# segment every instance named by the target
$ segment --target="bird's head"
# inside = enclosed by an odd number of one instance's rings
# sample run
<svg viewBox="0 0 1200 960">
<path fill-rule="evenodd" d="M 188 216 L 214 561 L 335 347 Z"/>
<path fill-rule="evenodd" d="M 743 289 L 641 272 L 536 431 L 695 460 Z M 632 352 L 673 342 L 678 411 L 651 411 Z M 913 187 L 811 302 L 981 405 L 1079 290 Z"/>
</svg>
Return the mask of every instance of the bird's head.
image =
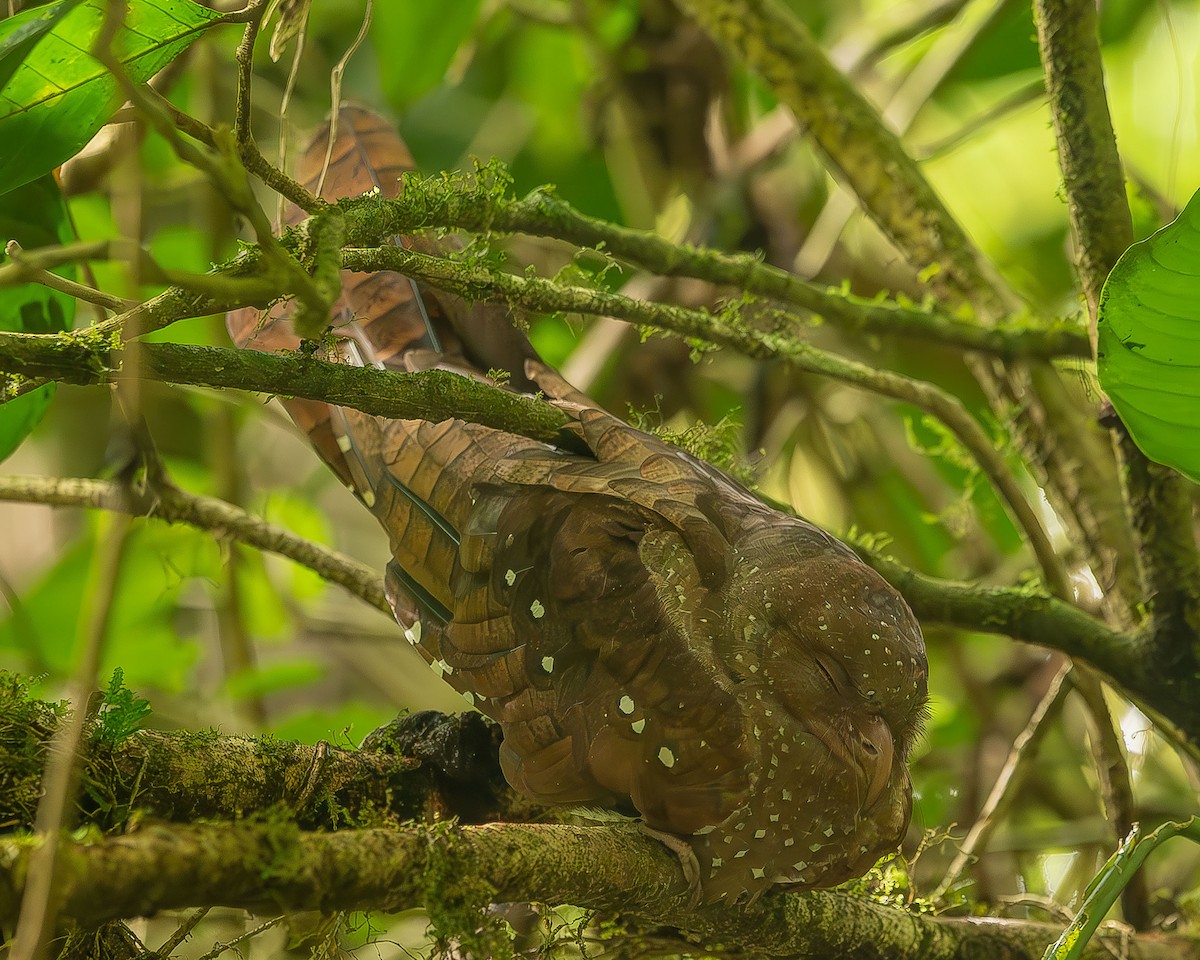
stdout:
<svg viewBox="0 0 1200 960">
<path fill-rule="evenodd" d="M 775 702 L 827 749 L 831 775 L 850 776 L 861 814 L 886 816 L 887 809 L 907 823 L 910 789 L 906 760 L 923 724 L 927 699 L 927 665 L 921 629 L 901 595 L 844 545 L 808 523 L 790 521 L 753 531 L 736 544 L 736 557 L 725 590 L 727 652 L 741 681 L 758 685 L 764 697 Z"/>
</svg>

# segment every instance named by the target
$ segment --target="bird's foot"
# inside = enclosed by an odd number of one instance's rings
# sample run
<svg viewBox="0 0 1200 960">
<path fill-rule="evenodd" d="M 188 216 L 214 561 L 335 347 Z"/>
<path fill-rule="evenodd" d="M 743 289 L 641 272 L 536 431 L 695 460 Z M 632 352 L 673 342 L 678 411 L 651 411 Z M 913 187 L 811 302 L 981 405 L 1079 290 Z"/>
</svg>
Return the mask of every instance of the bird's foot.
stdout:
<svg viewBox="0 0 1200 960">
<path fill-rule="evenodd" d="M 643 822 L 639 822 L 639 828 L 644 834 L 657 840 L 674 852 L 680 863 L 684 876 L 688 883 L 689 889 L 688 910 L 694 909 L 700 904 L 703 891 L 701 880 L 701 870 L 699 861 L 693 848 L 686 840 L 678 835 L 654 829 Z"/>
</svg>

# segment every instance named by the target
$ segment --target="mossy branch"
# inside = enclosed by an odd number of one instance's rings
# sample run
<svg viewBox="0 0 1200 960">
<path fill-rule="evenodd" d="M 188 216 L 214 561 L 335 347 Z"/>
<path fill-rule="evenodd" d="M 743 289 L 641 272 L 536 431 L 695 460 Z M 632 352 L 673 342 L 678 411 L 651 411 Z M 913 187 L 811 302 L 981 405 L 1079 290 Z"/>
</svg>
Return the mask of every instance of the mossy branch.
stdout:
<svg viewBox="0 0 1200 960">
<path fill-rule="evenodd" d="M 1022 321 L 988 328 L 942 311 L 936 307 L 864 298 L 809 282 L 746 253 L 731 254 L 699 246 L 673 244 L 655 233 L 620 226 L 582 214 L 549 188 L 538 188 L 522 199 L 508 197 L 504 178 L 486 168 L 475 181 L 407 176 L 399 199 L 351 198 L 339 203 L 347 212 L 349 245 L 376 246 L 390 237 L 433 226 L 447 226 L 478 232 L 524 233 L 554 238 L 597 250 L 660 275 L 691 277 L 734 288 L 801 308 L 843 331 L 881 335 L 898 335 L 1010 358 L 1090 357 L 1082 331 L 1063 323 L 1049 328 Z"/>
<path fill-rule="evenodd" d="M 139 375 L 172 383 L 256 391 L 273 395 L 320 400 L 384 417 L 437 420 L 457 417 L 567 448 L 582 449 L 579 437 L 567 430 L 569 416 L 547 403 L 441 370 L 400 373 L 334 363 L 302 354 L 272 354 L 213 347 L 147 343 L 139 345 Z M 90 331 L 52 335 L 0 332 L 0 372 L 28 379 L 49 379 L 85 385 L 113 383 L 122 366 L 122 350 Z"/>
<path fill-rule="evenodd" d="M 343 749 L 324 742 L 313 745 L 267 737 L 231 736 L 215 732 L 136 730 L 115 738 L 108 735 L 103 716 L 87 720 L 80 755 L 81 790 L 72 821 L 108 831 L 128 829 L 131 819 L 150 818 L 184 824 L 203 819 L 230 820 L 286 809 L 288 818 L 305 827 L 324 829 L 399 824 L 416 819 L 454 816 L 466 822 L 530 818 L 537 808 L 510 790 L 498 765 L 499 728 L 477 713 L 449 716 L 430 712 L 402 717 L 385 742 L 396 749 Z M 9 828 L 31 828 L 40 795 L 48 748 L 67 716 L 65 707 L 30 699 L 21 679 L 0 672 L 0 755 L 6 774 L 0 786 L 0 814 Z"/>
<path fill-rule="evenodd" d="M 62 915 L 89 925 L 199 904 L 278 912 L 378 909 L 393 911 L 419 906 L 433 899 L 458 905 L 458 921 L 477 925 L 488 902 L 565 903 L 628 915 L 686 933 L 693 944 L 739 948 L 760 955 L 829 960 L 949 960 L 963 956 L 1034 960 L 1059 931 L 1055 925 L 991 919 L 941 920 L 836 891 L 764 896 L 751 906 L 688 907 L 688 888 L 673 854 L 634 827 L 494 824 L 479 826 L 420 826 L 321 833 L 301 831 L 290 823 L 244 823 L 149 828 L 88 844 L 66 844 L 61 871 Z M 0 840 L 0 923 L 10 923 L 33 841 Z M 1132 937 L 1121 941 L 1131 960 L 1195 960 L 1200 954 L 1195 940 L 1182 937 Z M 1096 940 L 1084 957 L 1108 957 L 1108 946 Z"/>
</svg>

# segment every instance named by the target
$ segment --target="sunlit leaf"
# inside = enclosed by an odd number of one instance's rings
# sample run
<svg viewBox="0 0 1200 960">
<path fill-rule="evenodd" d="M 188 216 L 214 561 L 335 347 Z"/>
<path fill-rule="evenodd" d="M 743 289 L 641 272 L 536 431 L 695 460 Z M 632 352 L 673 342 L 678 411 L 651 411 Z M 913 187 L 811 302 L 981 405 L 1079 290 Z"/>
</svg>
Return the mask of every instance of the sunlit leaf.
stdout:
<svg viewBox="0 0 1200 960">
<path fill-rule="evenodd" d="M 46 175 L 16 191 L 0 195 L 0 248 L 9 240 L 16 240 L 25 249 L 58 244 L 72 239 L 72 232 L 64 200 L 52 175 Z M 0 330 L 36 333 L 55 332 L 70 328 L 74 321 L 75 303 L 73 298 L 40 284 L 29 283 L 0 288 Z M 51 383 L 0 406 L 0 460 L 7 459 L 43 417 L 55 388 Z M 75 267 L 65 266 L 55 272 L 70 279 L 75 276 Z M 0 253 L 0 263 L 6 258 Z"/>
<path fill-rule="evenodd" d="M 1101 384 L 1139 447 L 1149 458 L 1172 467 L 1200 483 L 1200 193 L 1195 194 L 1176 221 L 1125 251 L 1112 271 L 1102 291 L 1099 310 L 1098 371 Z"/>
<path fill-rule="evenodd" d="M 80 150 L 108 119 L 122 100 L 115 78 L 89 52 L 102 30 L 108 0 L 87 0 L 66 13 L 29 52 L 0 94 L 0 141 L 6 148 L 0 155 L 0 182 L 10 190 L 50 171 Z M 182 52 L 220 15 L 189 0 L 143 0 L 128 6 L 123 26 L 113 39 L 112 48 L 130 80 L 136 83 L 147 80 Z M 13 30 L 42 15 L 36 8 L 4 21 Z"/>
<path fill-rule="evenodd" d="M 31 10 L 26 17 L 12 17 L 0 23 L 0 90 L 4 87 L 28 54 L 43 36 L 51 30 L 69 11 L 80 4 L 81 0 L 62 0 Z"/>
</svg>

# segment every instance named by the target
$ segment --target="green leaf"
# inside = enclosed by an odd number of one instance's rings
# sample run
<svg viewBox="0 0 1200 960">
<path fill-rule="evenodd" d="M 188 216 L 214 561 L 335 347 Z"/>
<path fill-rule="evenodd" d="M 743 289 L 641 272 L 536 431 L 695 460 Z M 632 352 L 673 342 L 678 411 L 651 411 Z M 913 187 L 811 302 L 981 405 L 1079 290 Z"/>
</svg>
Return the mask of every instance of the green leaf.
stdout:
<svg viewBox="0 0 1200 960">
<path fill-rule="evenodd" d="M 96 737 L 103 742 L 116 744 L 127 738 L 140 727 L 143 721 L 152 711 L 148 701 L 135 695 L 124 683 L 124 671 L 117 667 L 113 672 L 99 712 L 99 725 L 95 732 Z"/>
<path fill-rule="evenodd" d="M 4 87 L 28 54 L 42 37 L 52 29 L 70 10 L 79 5 L 82 0 L 60 0 L 60 2 L 37 8 L 24 17 L 13 17 L 0 23 L 0 90 Z"/>
<path fill-rule="evenodd" d="M 0 141 L 7 147 L 0 156 L 0 182 L 13 189 L 48 172 L 79 151 L 104 124 L 122 100 L 115 78 L 89 53 L 103 25 L 108 0 L 87 0 L 68 11 L 31 49 L 0 94 Z M 187 48 L 220 15 L 189 0 L 134 0 L 128 8 L 124 24 L 111 46 L 128 77 L 136 84 L 147 80 Z M 41 10 L 28 10 L 4 22 L 7 31 L 18 29 L 41 15 Z"/>
<path fill-rule="evenodd" d="M 1105 284 L 1100 299 L 1097 362 L 1100 382 L 1139 448 L 1151 459 L 1172 467 L 1200 483 L 1200 192 L 1196 193 L 1175 221 L 1127 250 L 1116 263 Z"/>
<path fill-rule="evenodd" d="M 9 240 L 15 239 L 26 249 L 69 242 L 73 235 L 65 203 L 54 177 L 46 175 L 15 191 L 0 195 L 0 247 Z M 74 321 L 75 303 L 73 298 L 40 284 L 29 283 L 10 287 L 0 287 L 0 330 L 39 333 L 56 332 L 70 328 Z M 54 385 L 50 384 L 0 406 L 0 461 L 10 456 L 42 418 L 54 393 Z M 75 267 L 68 265 L 55 271 L 62 276 L 74 279 Z M 0 253 L 0 263 L 6 258 Z"/>
</svg>

